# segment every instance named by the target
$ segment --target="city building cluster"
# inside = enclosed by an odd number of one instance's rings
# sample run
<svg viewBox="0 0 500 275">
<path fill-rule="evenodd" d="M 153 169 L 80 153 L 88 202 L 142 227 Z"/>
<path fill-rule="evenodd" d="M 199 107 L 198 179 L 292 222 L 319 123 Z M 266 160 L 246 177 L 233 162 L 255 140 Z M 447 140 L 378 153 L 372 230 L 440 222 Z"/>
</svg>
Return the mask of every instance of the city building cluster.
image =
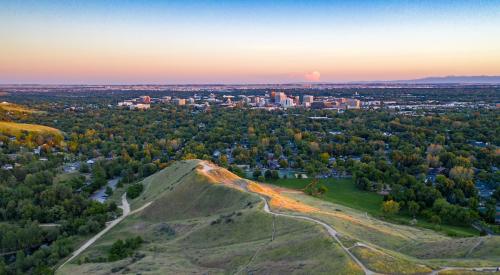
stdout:
<svg viewBox="0 0 500 275">
<path fill-rule="evenodd" d="M 145 96 L 141 96 L 138 98 L 122 101 L 124 102 L 119 102 L 118 105 L 120 107 L 127 107 L 132 110 L 137 109 L 142 110 L 146 110 L 150 108 L 152 101 L 151 97 L 146 95 Z"/>
<path fill-rule="evenodd" d="M 246 95 L 216 94 L 212 93 L 203 96 L 195 94 L 186 98 L 168 96 L 164 96 L 160 98 L 152 98 L 147 95 L 117 103 L 119 107 L 125 107 L 134 110 L 145 110 L 150 108 L 152 103 L 170 103 L 179 106 L 187 105 L 202 108 L 207 108 L 211 106 L 218 106 L 230 108 L 235 107 L 242 107 L 259 108 L 271 110 L 276 109 L 299 108 L 328 109 L 341 111 L 349 109 L 359 109 L 364 106 L 372 107 L 380 105 L 380 102 L 362 102 L 358 99 L 352 98 L 337 98 L 329 96 L 297 95 L 296 96 L 288 95 L 284 92 L 280 91 L 270 91 L 261 96 L 259 95 Z"/>
</svg>

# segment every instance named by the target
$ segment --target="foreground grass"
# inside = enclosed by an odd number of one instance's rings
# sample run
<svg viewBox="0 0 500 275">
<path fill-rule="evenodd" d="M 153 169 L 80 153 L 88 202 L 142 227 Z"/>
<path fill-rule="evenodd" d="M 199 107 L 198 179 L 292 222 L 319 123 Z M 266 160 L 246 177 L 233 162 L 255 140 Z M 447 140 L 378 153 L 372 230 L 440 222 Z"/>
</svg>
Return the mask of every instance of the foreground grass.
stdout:
<svg viewBox="0 0 500 275">
<path fill-rule="evenodd" d="M 216 274 L 244 274 L 248 273 L 265 274 L 331 274 L 332 270 L 337 274 L 363 274 L 362 270 L 320 226 L 313 223 L 286 217 L 276 217 L 263 212 L 263 201 L 255 195 L 211 182 L 194 171 L 198 164 L 193 161 L 176 163 L 148 178 L 143 182 L 145 189 L 144 193 L 132 202 L 133 209 L 152 200 L 152 204 L 139 213 L 130 216 L 106 234 L 75 260 L 58 271 L 58 274 L 108 274 L 112 273 L 155 274 L 199 274 L 203 273 Z M 146 242 L 136 251 L 136 256 L 114 262 L 98 261 L 106 256 L 106 252 L 114 241 L 140 235 Z"/>
<path fill-rule="evenodd" d="M 402 259 L 396 258 L 392 256 L 379 251 L 364 247 L 358 247 L 351 248 L 351 252 L 357 257 L 369 268 L 374 271 L 386 274 L 428 274 L 433 270 L 423 265 L 419 265 L 409 261 Z"/>
<path fill-rule="evenodd" d="M 383 200 L 383 196 L 375 193 L 361 190 L 356 187 L 352 179 L 320 179 L 319 183 L 328 187 L 328 191 L 320 197 L 320 199 L 342 205 L 365 212 L 375 217 L 387 219 L 393 222 L 409 225 L 412 218 L 408 213 L 403 211 L 397 215 L 390 217 L 384 217 L 381 208 Z M 436 225 L 420 218 L 416 226 L 443 232 L 451 236 L 463 237 L 478 236 L 479 232 L 475 229 L 471 227 L 466 227 L 443 224 L 444 225 Z M 268 183 L 282 187 L 298 190 L 303 190 L 307 185 L 311 183 L 312 179 L 277 179 L 279 180 L 269 181 Z"/>
</svg>

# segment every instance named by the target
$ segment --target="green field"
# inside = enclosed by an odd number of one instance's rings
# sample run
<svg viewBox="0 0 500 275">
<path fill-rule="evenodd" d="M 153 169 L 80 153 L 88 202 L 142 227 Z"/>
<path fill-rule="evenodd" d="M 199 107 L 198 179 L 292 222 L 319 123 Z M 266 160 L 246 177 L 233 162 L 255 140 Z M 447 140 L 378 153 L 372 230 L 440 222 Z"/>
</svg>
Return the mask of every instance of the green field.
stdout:
<svg viewBox="0 0 500 275">
<path fill-rule="evenodd" d="M 381 215 L 380 207 L 383 200 L 383 197 L 375 193 L 363 191 L 356 188 L 352 179 L 321 179 L 318 181 L 328 187 L 328 190 L 321 198 L 327 201 L 344 205 L 356 209 L 367 212 L 372 215 L 378 216 Z M 301 190 L 311 183 L 312 179 L 278 179 L 278 180 L 270 182 L 271 183 L 279 186 L 297 190 Z"/>
<path fill-rule="evenodd" d="M 403 211 L 397 215 L 389 218 L 382 216 L 381 205 L 383 201 L 383 196 L 373 192 L 364 191 L 357 188 L 352 179 L 319 179 L 320 184 L 324 184 L 329 190 L 319 198 L 330 202 L 339 204 L 365 212 L 375 217 L 387 219 L 393 222 L 404 224 L 409 224 L 412 217 Z M 420 218 L 418 221 L 417 226 L 444 232 L 449 235 L 463 237 L 480 235 L 478 231 L 471 227 L 464 227 L 444 224 L 437 226 Z M 278 186 L 298 190 L 304 189 L 313 179 L 279 179 L 267 182 Z"/>
</svg>

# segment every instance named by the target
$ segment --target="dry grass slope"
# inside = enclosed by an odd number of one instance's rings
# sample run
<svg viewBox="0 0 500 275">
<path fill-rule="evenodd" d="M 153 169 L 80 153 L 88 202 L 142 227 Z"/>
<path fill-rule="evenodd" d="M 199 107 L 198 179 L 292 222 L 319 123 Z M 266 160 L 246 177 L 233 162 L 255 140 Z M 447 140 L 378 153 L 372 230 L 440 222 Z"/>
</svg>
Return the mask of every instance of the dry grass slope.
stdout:
<svg viewBox="0 0 500 275">
<path fill-rule="evenodd" d="M 1 102 L 0 105 L 0 109 L 8 112 L 12 112 L 29 114 L 36 113 L 40 112 L 40 111 L 33 109 L 29 108 L 19 105 L 6 102 Z"/>
<path fill-rule="evenodd" d="M 143 211 L 127 218 L 124 222 L 115 227 L 72 263 L 63 267 L 59 274 L 108 274 L 114 271 L 137 274 L 184 274 L 188 273 L 233 274 L 237 273 L 282 274 L 331 274 L 333 269 L 338 274 L 363 274 L 362 270 L 355 264 L 321 227 L 312 223 L 284 217 L 275 217 L 262 211 L 263 202 L 257 195 L 242 191 L 239 187 L 243 182 L 231 182 L 239 179 L 226 170 L 214 171 L 209 178 L 198 167 L 200 161 L 191 160 L 176 163 L 144 180 L 145 192 L 138 198 L 132 201 L 134 209 L 150 201 L 154 202 Z M 128 259 L 110 263 L 81 263 L 85 258 L 94 259 L 105 256 L 105 252 L 115 240 L 138 235 L 142 236 L 146 242 L 137 253 L 144 255 L 139 259 Z"/>
<path fill-rule="evenodd" d="M 62 136 L 62 134 L 58 129 L 46 126 L 34 124 L 26 124 L 22 123 L 6 122 L 0 121 L 0 132 L 4 134 L 11 135 L 15 136 L 20 134 L 22 131 L 33 132 L 40 134 L 54 135 Z"/>
<path fill-rule="evenodd" d="M 308 196 L 302 193 L 244 180 L 224 169 L 196 160 L 177 162 L 144 180 L 145 190 L 141 196 L 132 201 L 132 208 L 136 209 L 148 202 L 153 202 L 145 210 L 130 217 L 113 229 L 71 265 L 64 267 L 61 274 L 106 274 L 113 270 L 145 274 L 211 273 L 216 274 L 253 273 L 332 274 L 361 274 L 362 270 L 319 225 L 293 218 L 272 216 L 262 210 L 263 203 L 257 194 L 267 197 L 274 211 L 311 216 L 326 222 L 336 229 L 344 246 L 352 247 L 351 251 L 370 268 L 377 272 L 389 274 L 423 274 L 442 266 L 492 266 L 500 262 L 500 237 L 492 237 L 455 239 L 430 230 L 395 224 L 373 218 L 363 212 Z M 100 256 L 117 239 L 140 234 L 146 241 L 140 252 L 144 257 L 138 260 L 127 259 L 120 262 L 75 264 L 86 257 L 92 259 Z M 176 234 L 166 234 L 165 228 L 171 228 Z M 371 247 L 354 246 L 358 241 Z"/>
<path fill-rule="evenodd" d="M 360 246 L 358 246 L 351 249 L 351 252 L 355 255 L 366 265 L 372 270 L 380 273 L 387 274 L 429 274 L 432 270 L 425 266 L 416 264 L 410 261 L 397 257 L 383 253 L 383 252 Z"/>
</svg>

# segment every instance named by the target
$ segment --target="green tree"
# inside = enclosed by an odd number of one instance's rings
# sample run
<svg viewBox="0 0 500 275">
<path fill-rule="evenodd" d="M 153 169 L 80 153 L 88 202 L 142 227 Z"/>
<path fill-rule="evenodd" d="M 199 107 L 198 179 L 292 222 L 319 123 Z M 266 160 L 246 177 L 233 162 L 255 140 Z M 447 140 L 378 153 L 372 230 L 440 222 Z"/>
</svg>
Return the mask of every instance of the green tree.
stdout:
<svg viewBox="0 0 500 275">
<path fill-rule="evenodd" d="M 418 214 L 420 208 L 419 204 L 414 201 L 410 201 L 409 203 L 408 201 L 408 210 L 410 214 L 414 217 Z"/>
</svg>

